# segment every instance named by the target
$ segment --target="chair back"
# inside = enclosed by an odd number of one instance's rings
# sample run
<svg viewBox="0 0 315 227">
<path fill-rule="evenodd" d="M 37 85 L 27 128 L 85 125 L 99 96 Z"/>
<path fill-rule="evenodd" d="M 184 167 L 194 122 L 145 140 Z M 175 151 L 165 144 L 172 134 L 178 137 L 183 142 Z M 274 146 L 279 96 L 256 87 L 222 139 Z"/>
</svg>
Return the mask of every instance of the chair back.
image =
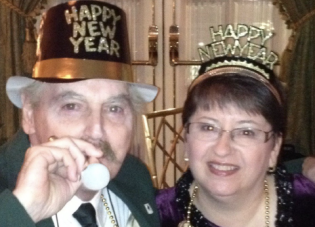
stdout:
<svg viewBox="0 0 315 227">
<path fill-rule="evenodd" d="M 171 108 L 146 114 L 142 116 L 144 125 L 145 136 L 148 158 L 148 164 L 154 186 L 159 189 L 171 187 L 175 185 L 175 183 L 186 169 L 187 165 L 184 160 L 184 146 L 183 127 L 181 121 L 182 108 Z"/>
</svg>

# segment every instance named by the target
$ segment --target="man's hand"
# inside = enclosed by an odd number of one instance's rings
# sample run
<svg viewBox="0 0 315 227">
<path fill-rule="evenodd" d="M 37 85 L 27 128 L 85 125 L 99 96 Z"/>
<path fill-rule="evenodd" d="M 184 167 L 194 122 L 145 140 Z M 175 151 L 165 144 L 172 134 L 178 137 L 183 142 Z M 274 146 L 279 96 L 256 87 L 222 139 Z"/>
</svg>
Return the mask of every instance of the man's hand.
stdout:
<svg viewBox="0 0 315 227">
<path fill-rule="evenodd" d="M 29 148 L 26 153 L 23 165 L 19 174 L 16 186 L 13 193 L 19 200 L 35 223 L 43 219 L 50 217 L 58 212 L 73 196 L 81 185 L 80 178 L 80 174 L 86 166 L 86 157 L 101 157 L 103 153 L 98 149 L 96 149 L 93 145 L 82 140 L 71 138 L 61 138 L 50 142 Z"/>
<path fill-rule="evenodd" d="M 302 172 L 303 170 L 303 175 L 310 179 L 311 181 L 315 183 L 315 157 L 309 157 L 305 158 L 305 159 L 303 163 L 302 170 L 303 168 Z"/>
</svg>

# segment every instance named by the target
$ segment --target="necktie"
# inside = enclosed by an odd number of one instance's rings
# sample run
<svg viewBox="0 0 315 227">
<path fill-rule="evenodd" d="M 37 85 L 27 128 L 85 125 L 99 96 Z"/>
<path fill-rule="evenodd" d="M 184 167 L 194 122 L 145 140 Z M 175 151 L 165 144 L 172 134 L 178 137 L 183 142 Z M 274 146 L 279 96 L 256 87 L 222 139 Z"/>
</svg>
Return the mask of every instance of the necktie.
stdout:
<svg viewBox="0 0 315 227">
<path fill-rule="evenodd" d="M 96 227 L 98 226 L 96 222 L 96 213 L 94 208 L 91 203 L 83 203 L 73 215 L 73 217 L 77 219 L 77 220 L 82 226 L 83 227 Z"/>
</svg>

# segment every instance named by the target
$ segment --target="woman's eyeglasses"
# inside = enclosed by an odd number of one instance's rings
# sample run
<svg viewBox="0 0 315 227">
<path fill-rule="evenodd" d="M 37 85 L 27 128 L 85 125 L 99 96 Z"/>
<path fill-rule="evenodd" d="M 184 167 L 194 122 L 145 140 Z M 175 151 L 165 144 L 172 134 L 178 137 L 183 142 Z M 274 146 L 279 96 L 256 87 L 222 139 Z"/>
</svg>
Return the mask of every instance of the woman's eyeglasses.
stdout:
<svg viewBox="0 0 315 227">
<path fill-rule="evenodd" d="M 191 122 L 186 124 L 185 128 L 187 133 L 196 139 L 203 141 L 214 141 L 221 137 L 222 133 L 226 132 L 230 134 L 231 140 L 240 145 L 254 145 L 258 143 L 264 143 L 268 141 L 274 133 L 272 131 L 266 132 L 262 130 L 253 128 L 238 128 L 231 130 L 225 130 L 221 128 L 212 125 L 208 123 L 198 122 Z"/>
</svg>

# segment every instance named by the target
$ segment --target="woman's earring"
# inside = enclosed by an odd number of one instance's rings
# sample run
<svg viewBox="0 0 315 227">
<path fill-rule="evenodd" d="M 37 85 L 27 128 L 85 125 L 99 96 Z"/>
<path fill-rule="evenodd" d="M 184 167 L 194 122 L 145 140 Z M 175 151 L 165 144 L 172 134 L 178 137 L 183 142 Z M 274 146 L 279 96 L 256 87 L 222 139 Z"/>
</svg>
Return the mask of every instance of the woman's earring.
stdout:
<svg viewBox="0 0 315 227">
<path fill-rule="evenodd" d="M 267 172 L 268 174 L 272 174 L 275 173 L 276 169 L 276 168 L 274 165 L 273 167 L 269 167 Z"/>
<path fill-rule="evenodd" d="M 188 162 L 189 160 L 190 159 L 186 157 L 185 156 L 184 161 Z"/>
</svg>

